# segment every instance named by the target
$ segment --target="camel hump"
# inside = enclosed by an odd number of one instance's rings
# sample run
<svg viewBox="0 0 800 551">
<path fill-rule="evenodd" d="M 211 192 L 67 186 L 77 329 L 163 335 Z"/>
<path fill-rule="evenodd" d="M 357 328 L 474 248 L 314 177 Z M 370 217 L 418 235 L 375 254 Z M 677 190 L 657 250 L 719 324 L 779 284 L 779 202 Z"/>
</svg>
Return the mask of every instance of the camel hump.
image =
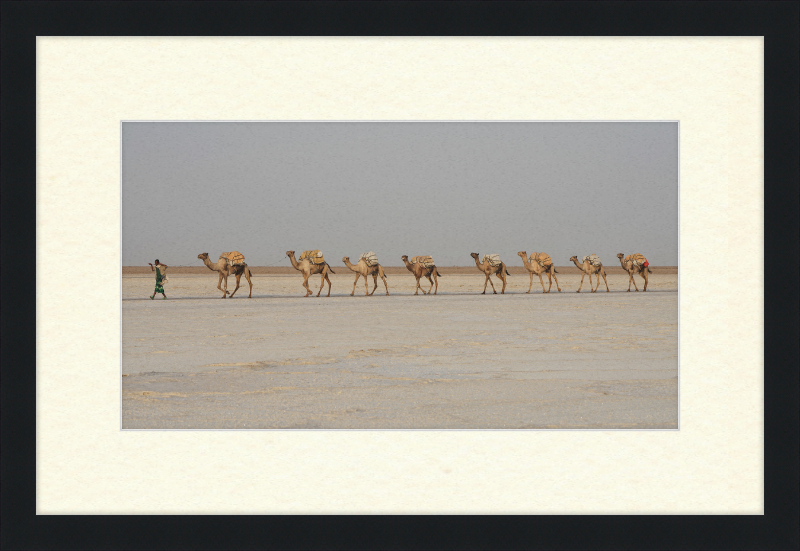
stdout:
<svg viewBox="0 0 800 551">
<path fill-rule="evenodd" d="M 320 250 L 305 250 L 300 256 L 299 260 L 307 259 L 315 264 L 324 264 L 325 262 L 323 254 Z"/>
<path fill-rule="evenodd" d="M 598 255 L 593 253 L 593 254 L 585 256 L 584 256 L 582 261 L 584 262 L 588 261 L 591 265 L 598 267 L 602 265 L 602 264 Z"/>
<path fill-rule="evenodd" d="M 369 251 L 360 255 L 359 260 L 364 259 L 368 266 L 374 266 L 378 264 L 378 257 L 373 251 Z"/>
<path fill-rule="evenodd" d="M 426 268 L 434 266 L 434 261 L 430 255 L 426 255 L 424 256 L 416 256 L 411 259 L 411 264 L 420 264 Z"/>
<path fill-rule="evenodd" d="M 539 253 L 535 252 L 530 255 L 530 262 L 537 262 L 540 266 L 545 267 L 549 266 L 553 264 L 551 257 L 546 253 Z"/>
<path fill-rule="evenodd" d="M 500 256 L 497 254 L 484 254 L 482 261 L 484 264 L 488 262 L 491 266 L 497 266 L 501 264 Z"/>
<path fill-rule="evenodd" d="M 246 264 L 244 263 L 245 258 L 243 254 L 237 251 L 232 251 L 220 254 L 220 259 L 224 258 L 229 266 L 242 265 Z"/>
<path fill-rule="evenodd" d="M 624 262 L 630 262 L 635 265 L 640 266 L 647 266 L 650 264 L 647 260 L 642 254 L 638 253 L 634 253 L 625 257 Z"/>
</svg>

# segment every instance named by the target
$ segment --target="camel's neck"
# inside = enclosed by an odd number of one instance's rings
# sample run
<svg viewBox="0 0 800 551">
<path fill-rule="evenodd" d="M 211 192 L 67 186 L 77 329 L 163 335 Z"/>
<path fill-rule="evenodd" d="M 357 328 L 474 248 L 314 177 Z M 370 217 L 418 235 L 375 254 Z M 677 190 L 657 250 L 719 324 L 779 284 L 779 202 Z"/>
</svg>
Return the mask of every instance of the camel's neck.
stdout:
<svg viewBox="0 0 800 551">
<path fill-rule="evenodd" d="M 290 261 L 294 269 L 299 270 L 300 270 L 297 260 L 295 258 L 294 254 L 290 255 L 289 254 Z"/>
<path fill-rule="evenodd" d="M 573 262 L 579 270 L 585 272 L 587 271 L 584 266 L 583 264 L 579 264 L 576 258 Z"/>
<path fill-rule="evenodd" d="M 623 258 L 618 257 L 622 267 L 627 271 L 629 271 L 629 266 L 625 263 Z"/>
<path fill-rule="evenodd" d="M 345 263 L 345 264 L 350 270 L 354 271 L 358 271 L 356 265 L 354 265 L 348 260 L 343 262 Z"/>
<path fill-rule="evenodd" d="M 218 271 L 218 269 L 216 265 L 212 263 L 208 257 L 205 257 L 203 260 L 204 264 L 211 270 L 214 271 Z"/>
<path fill-rule="evenodd" d="M 413 271 L 413 267 L 407 259 L 403 259 L 405 266 L 411 271 Z"/>
<path fill-rule="evenodd" d="M 520 256 L 522 260 L 524 265 L 529 271 L 532 270 L 532 266 L 528 259 L 526 255 L 518 255 Z"/>
<path fill-rule="evenodd" d="M 475 263 L 479 270 L 484 271 L 485 271 L 485 269 L 484 265 L 479 262 L 477 258 L 474 258 Z"/>
</svg>

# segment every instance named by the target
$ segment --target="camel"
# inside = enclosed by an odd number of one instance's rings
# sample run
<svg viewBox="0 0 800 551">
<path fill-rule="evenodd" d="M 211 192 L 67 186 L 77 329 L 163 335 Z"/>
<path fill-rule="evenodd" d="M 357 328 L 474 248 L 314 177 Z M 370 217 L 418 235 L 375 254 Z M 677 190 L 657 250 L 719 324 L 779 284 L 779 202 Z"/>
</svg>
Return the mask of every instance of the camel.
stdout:
<svg viewBox="0 0 800 551">
<path fill-rule="evenodd" d="M 551 264 L 543 268 L 539 263 L 534 260 L 533 262 L 529 261 L 526 251 L 521 251 L 517 253 L 522 259 L 524 265 L 530 274 L 530 279 L 529 290 L 526 292 L 529 294 L 532 287 L 533 276 L 534 274 L 538 275 L 544 293 L 549 293 L 552 286 L 553 279 L 555 279 L 558 291 L 561 292 L 561 290 L 555 274 L 558 273 L 555 269 L 555 265 Z M 542 277 L 542 272 L 548 276 L 549 285 L 546 291 L 545 290 Z"/>
<path fill-rule="evenodd" d="M 486 283 L 490 283 L 492 287 L 494 294 L 498 294 L 497 293 L 490 278 L 491 275 L 496 275 L 504 283 L 500 294 L 504 294 L 507 282 L 506 281 L 506 275 L 510 275 L 505 264 L 502 262 L 496 266 L 491 266 L 487 260 L 483 265 L 478 261 L 479 255 L 478 253 L 470 253 L 473 258 L 474 258 L 477 268 L 485 274 L 486 278 L 483 293 L 484 295 L 486 291 Z"/>
<path fill-rule="evenodd" d="M 622 252 L 617 255 L 623 268 L 629 274 L 629 287 L 627 291 L 630 292 L 630 284 L 633 283 L 636 292 L 639 291 L 634 279 L 633 275 L 637 273 L 645 280 L 643 291 L 645 293 L 648 285 L 648 273 L 652 273 L 648 266 L 644 266 L 643 264 L 635 264 L 631 258 L 637 255 L 629 255 L 627 262 Z"/>
<path fill-rule="evenodd" d="M 428 267 L 426 267 L 419 263 L 411 264 L 406 254 L 401 257 L 407 268 L 416 277 L 416 289 L 414 294 L 417 295 L 420 289 L 425 294 L 431 295 L 431 289 L 434 289 L 433 295 L 436 295 L 438 291 L 438 277 L 442 277 L 435 265 Z M 423 277 L 427 278 L 430 283 L 431 281 L 431 286 L 427 292 L 420 287 L 420 279 Z"/>
<path fill-rule="evenodd" d="M 348 268 L 357 274 L 354 283 L 353 291 L 350 295 L 354 297 L 355 287 L 359 277 L 364 276 L 366 296 L 371 296 L 375 291 L 377 287 L 377 277 L 380 276 L 386 288 L 386 295 L 389 295 L 388 286 L 386 282 L 386 277 L 383 268 L 379 263 L 372 266 L 367 265 L 366 260 L 362 258 L 358 263 L 354 265 L 350 262 L 349 257 L 345 256 L 342 260 Z M 374 282 L 374 287 L 372 292 L 370 293 L 368 289 L 368 281 L 367 276 L 372 275 Z"/>
<path fill-rule="evenodd" d="M 330 296 L 331 286 L 331 282 L 327 273 L 335 273 L 327 262 L 320 264 L 315 264 L 308 259 L 304 259 L 298 263 L 295 257 L 295 251 L 287 251 L 286 253 L 295 269 L 303 273 L 304 279 L 303 285 L 307 290 L 305 297 L 313 294 L 308 285 L 308 280 L 311 275 L 317 274 L 321 274 L 321 285 L 316 297 L 319 297 L 326 280 L 328 283 L 328 297 Z"/>
<path fill-rule="evenodd" d="M 599 287 L 599 279 L 601 274 L 607 288 L 607 292 L 610 292 L 607 283 L 606 276 L 603 265 L 595 266 L 589 262 L 588 258 L 581 264 L 578 263 L 577 256 L 573 256 L 569 259 L 581 270 L 582 276 L 578 291 L 575 291 L 579 293 L 582 287 L 585 275 L 589 276 L 590 289 L 592 293 L 596 292 Z M 595 288 L 592 288 L 591 276 L 594 274 L 596 276 L 597 284 Z"/>
<path fill-rule="evenodd" d="M 229 266 L 225 258 L 220 258 L 215 264 L 210 261 L 208 253 L 201 253 L 198 256 L 209 269 L 219 273 L 218 289 L 224 293 L 221 298 L 226 299 L 228 294 L 227 287 L 227 278 L 232 275 L 236 277 L 236 287 L 230 295 L 231 299 L 240 286 L 240 280 L 242 275 L 244 275 L 250 287 L 250 293 L 248 298 L 252 298 L 252 289 L 253 285 L 251 281 L 251 273 L 247 264 Z M 221 286 L 224 278 L 225 284 L 224 290 Z"/>
</svg>

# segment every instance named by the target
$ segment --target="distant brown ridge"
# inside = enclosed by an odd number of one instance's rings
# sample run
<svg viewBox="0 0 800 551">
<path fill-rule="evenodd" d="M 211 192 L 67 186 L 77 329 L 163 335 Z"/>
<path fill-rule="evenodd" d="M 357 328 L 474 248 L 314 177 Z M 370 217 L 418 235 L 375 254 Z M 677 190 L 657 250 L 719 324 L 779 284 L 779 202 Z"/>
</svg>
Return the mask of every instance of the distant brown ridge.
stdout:
<svg viewBox="0 0 800 551">
<path fill-rule="evenodd" d="M 299 273 L 291 266 L 248 266 L 254 276 L 265 275 L 295 275 Z M 188 275 L 201 275 L 216 276 L 204 266 L 183 266 L 169 265 L 169 275 L 183 274 Z M 449 275 L 481 275 L 474 266 L 442 266 L 438 268 L 444 279 Z M 152 271 L 149 266 L 122 266 L 122 275 L 151 275 Z M 667 274 L 678 274 L 678 266 L 655 266 L 651 264 L 652 275 Z M 386 276 L 397 275 L 406 275 L 413 277 L 404 266 L 383 266 Z M 528 276 L 527 270 L 522 266 L 508 266 L 509 273 L 513 276 Z M 559 266 L 555 268 L 559 274 L 581 274 L 575 266 Z M 606 274 L 611 275 L 627 275 L 621 266 L 605 266 Z"/>
</svg>

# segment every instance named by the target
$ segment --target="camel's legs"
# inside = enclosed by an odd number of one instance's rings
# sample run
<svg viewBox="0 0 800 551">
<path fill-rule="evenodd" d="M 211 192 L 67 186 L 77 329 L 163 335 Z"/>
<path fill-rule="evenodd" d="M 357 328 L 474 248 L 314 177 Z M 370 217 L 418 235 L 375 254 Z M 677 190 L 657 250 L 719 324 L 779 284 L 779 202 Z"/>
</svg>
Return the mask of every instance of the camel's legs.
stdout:
<svg viewBox="0 0 800 551">
<path fill-rule="evenodd" d="M 644 286 L 643 291 L 647 291 L 648 281 L 647 271 L 646 273 L 647 268 L 644 268 L 641 273 L 642 276 L 645 282 Z"/>
<path fill-rule="evenodd" d="M 389 293 L 385 275 L 381 271 L 373 273 L 373 275 L 374 287 L 372 293 L 371 291 L 370 295 L 374 294 L 374 293 L 377 288 L 377 279 L 379 275 L 384 284 L 386 291 L 387 296 Z"/>
<path fill-rule="evenodd" d="M 375 283 L 375 288 L 377 288 L 377 279 L 376 275 L 380 277 L 384 284 L 387 296 L 389 295 L 388 286 L 385 274 L 383 268 L 379 265 L 377 269 L 373 274 L 374 279 Z M 374 294 L 375 289 L 373 289 Z"/>
<path fill-rule="evenodd" d="M 501 293 L 502 294 L 504 294 L 505 289 L 507 285 L 507 279 L 505 274 L 501 276 L 501 278 L 503 283 L 503 287 Z"/>
<path fill-rule="evenodd" d="M 389 295 L 388 286 L 385 275 L 383 273 L 379 273 L 380 276 L 384 284 L 386 291 L 387 296 Z M 376 286 L 377 288 L 377 284 L 376 282 Z M 374 294 L 374 289 L 373 292 Z"/>
<path fill-rule="evenodd" d="M 369 296 L 368 281 L 368 279 L 366 275 L 364 275 L 365 291 L 365 296 Z"/>
<path fill-rule="evenodd" d="M 321 271 L 323 272 L 320 272 L 321 276 L 321 283 L 320 288 L 317 295 L 316 295 L 318 298 L 323 288 L 326 277 L 326 275 L 325 271 Z"/>
<path fill-rule="evenodd" d="M 548 281 L 549 283 L 547 291 L 547 293 L 549 293 L 551 289 L 552 285 L 552 275 L 550 271 L 547 271 L 546 273 L 548 277 Z"/>
<path fill-rule="evenodd" d="M 596 292 L 599 287 L 599 273 L 597 272 L 595 272 L 596 282 L 596 287 L 595 285 L 592 289 L 592 293 Z M 592 286 L 591 281 L 591 273 L 589 277 L 590 282 L 590 286 Z"/>
<path fill-rule="evenodd" d="M 603 269 L 600 273 L 602 276 L 605 284 L 607 288 L 607 292 L 610 292 L 610 290 L 609 290 L 606 278 L 606 275 Z M 599 282 L 598 285 L 599 287 Z"/>
<path fill-rule="evenodd" d="M 353 289 L 351 293 L 351 296 L 354 296 L 355 288 L 361 274 L 360 273 L 356 273 L 356 277 L 354 283 Z"/>
<path fill-rule="evenodd" d="M 486 275 L 486 280 L 488 281 L 492 288 L 494 294 L 498 294 L 497 293 L 492 282 L 489 274 Z M 486 289 L 486 284 L 485 287 Z"/>
<path fill-rule="evenodd" d="M 227 290 L 227 278 L 225 278 L 225 287 L 224 289 L 221 287 L 224 275 L 221 273 L 219 274 L 218 289 L 224 293 L 222 297 L 220 297 L 224 299 L 227 298 L 228 291 Z"/>
<path fill-rule="evenodd" d="M 555 266 L 553 265 L 551 266 L 552 276 L 556 283 L 558 291 L 561 292 L 560 286 L 559 286 L 556 275 L 555 274 Z"/>
<path fill-rule="evenodd" d="M 306 289 L 306 293 L 305 297 L 306 297 L 312 294 L 312 292 L 308 284 L 308 280 L 310 276 L 310 274 L 305 274 L 304 272 L 304 280 L 303 285 Z"/>
<path fill-rule="evenodd" d="M 546 291 L 543 284 L 543 280 L 541 275 L 541 271 L 539 272 L 537 272 L 538 277 L 539 277 L 543 292 L 544 293 L 549 292 L 547 291 Z"/>
<path fill-rule="evenodd" d="M 580 281 L 579 289 L 575 292 L 579 293 L 580 291 L 581 290 L 585 275 L 586 275 L 585 272 L 582 272 L 581 283 Z M 590 287 L 591 285 L 591 278 L 590 280 Z"/>
<path fill-rule="evenodd" d="M 246 279 L 249 285 L 250 290 L 248 298 L 252 298 L 252 289 L 253 285 L 251 281 L 249 270 L 249 268 L 248 267 L 244 273 Z"/>
<path fill-rule="evenodd" d="M 328 283 L 328 292 L 327 297 L 331 296 L 330 295 L 331 289 L 331 282 L 328 276 L 327 269 L 324 274 L 324 278 Z M 366 278 L 365 276 L 365 280 L 366 282 Z"/>
<path fill-rule="evenodd" d="M 422 284 L 421 286 L 420 283 L 425 274 L 420 274 L 419 277 L 419 279 L 417 279 L 417 285 L 419 288 L 423 295 L 427 295 L 429 293 L 424 289 L 422 288 Z"/>
<path fill-rule="evenodd" d="M 630 282 L 632 282 L 636 292 L 638 292 L 638 288 L 635 281 L 634 276 L 634 272 L 632 271 L 630 272 L 629 273 L 629 277 L 630 281 L 629 283 L 629 287 L 628 292 L 630 289 Z"/>
<path fill-rule="evenodd" d="M 240 287 L 240 283 L 241 273 L 239 273 L 235 275 L 236 282 L 236 286 L 234 290 L 230 295 L 231 299 L 233 297 L 235 293 L 238 289 Z"/>
<path fill-rule="evenodd" d="M 435 296 L 438 292 L 438 277 L 434 272 L 433 277 L 435 285 L 434 294 Z M 387 289 L 387 293 L 388 295 L 388 291 Z"/>
<path fill-rule="evenodd" d="M 431 273 L 426 273 L 428 274 L 425 274 L 426 279 L 431 283 L 431 285 L 427 293 L 429 295 L 430 295 L 434 285 L 433 281 L 431 277 Z"/>
<path fill-rule="evenodd" d="M 530 280 L 529 289 L 527 293 L 529 294 L 531 290 L 532 286 L 533 276 L 533 272 L 531 272 L 529 273 L 530 277 Z"/>
<path fill-rule="evenodd" d="M 495 275 L 503 282 L 503 286 L 500 294 L 504 294 L 504 291 L 506 287 L 506 283 L 505 272 L 504 274 L 505 267 L 502 268 L 503 272 L 499 272 Z"/>
</svg>

